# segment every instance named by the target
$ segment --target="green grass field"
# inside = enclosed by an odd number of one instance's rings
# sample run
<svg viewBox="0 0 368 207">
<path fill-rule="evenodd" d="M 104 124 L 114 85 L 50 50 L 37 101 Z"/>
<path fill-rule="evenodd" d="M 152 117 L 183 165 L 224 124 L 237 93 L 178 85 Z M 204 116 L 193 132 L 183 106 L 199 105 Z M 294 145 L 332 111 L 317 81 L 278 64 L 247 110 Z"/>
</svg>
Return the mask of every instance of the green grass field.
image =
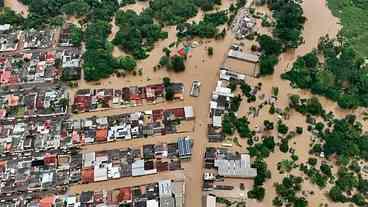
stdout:
<svg viewBox="0 0 368 207">
<path fill-rule="evenodd" d="M 342 33 L 352 45 L 355 50 L 363 57 L 368 58 L 368 0 L 328 0 L 328 5 L 334 15 L 335 16 L 340 18 L 343 28 Z"/>
</svg>

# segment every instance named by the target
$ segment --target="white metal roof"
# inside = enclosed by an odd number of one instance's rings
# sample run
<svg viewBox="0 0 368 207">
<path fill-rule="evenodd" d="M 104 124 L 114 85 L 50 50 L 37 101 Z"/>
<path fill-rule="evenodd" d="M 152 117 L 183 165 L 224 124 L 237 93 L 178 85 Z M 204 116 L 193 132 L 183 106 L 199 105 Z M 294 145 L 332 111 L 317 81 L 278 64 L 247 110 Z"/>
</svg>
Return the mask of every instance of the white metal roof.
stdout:
<svg viewBox="0 0 368 207">
<path fill-rule="evenodd" d="M 194 116 L 194 114 L 192 106 L 185 106 L 184 109 L 185 114 L 185 118 L 189 119 L 187 118 L 193 118 Z"/>
<path fill-rule="evenodd" d="M 211 195 L 207 195 L 206 198 L 206 207 L 216 207 L 216 197 Z"/>
</svg>

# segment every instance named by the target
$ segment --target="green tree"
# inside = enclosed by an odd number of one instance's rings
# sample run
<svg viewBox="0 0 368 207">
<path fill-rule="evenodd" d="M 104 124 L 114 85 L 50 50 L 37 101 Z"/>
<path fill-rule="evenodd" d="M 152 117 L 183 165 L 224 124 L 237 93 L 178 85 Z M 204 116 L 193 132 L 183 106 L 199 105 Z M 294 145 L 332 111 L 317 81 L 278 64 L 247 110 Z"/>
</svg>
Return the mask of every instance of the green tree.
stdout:
<svg viewBox="0 0 368 207">
<path fill-rule="evenodd" d="M 364 206 L 368 203 L 365 201 L 367 199 L 361 194 L 356 194 L 354 195 L 353 195 L 352 199 L 351 199 L 353 203 L 354 203 L 359 206 Z"/>
<path fill-rule="evenodd" d="M 0 10 L 0 23 L 1 25 L 5 24 L 9 24 L 13 26 L 21 26 L 24 22 L 24 18 L 20 15 L 16 13 L 12 10 L 9 8 L 5 7 Z"/>
<path fill-rule="evenodd" d="M 278 41 L 267 35 L 260 35 L 257 40 L 259 43 L 261 48 L 265 55 L 277 55 L 281 54 L 282 50 L 282 43 L 279 41 Z"/>
<path fill-rule="evenodd" d="M 176 55 L 172 57 L 171 58 L 171 65 L 172 69 L 176 72 L 180 72 L 184 71 L 186 67 L 185 68 L 184 58 L 180 56 Z"/>
<path fill-rule="evenodd" d="M 345 94 L 345 95 L 340 96 L 338 100 L 338 104 L 341 108 L 348 109 L 353 109 L 357 107 L 358 105 L 359 107 L 359 100 L 355 97 L 354 96 Z"/>
<path fill-rule="evenodd" d="M 274 55 L 261 55 L 260 60 L 259 66 L 260 68 L 260 74 L 263 75 L 268 75 L 273 74 L 275 65 L 278 63 L 278 57 Z"/>
<path fill-rule="evenodd" d="M 315 68 L 317 65 L 319 61 L 317 56 L 316 52 L 310 52 L 312 53 L 308 53 L 304 56 L 303 57 L 303 58 L 305 62 L 306 67 L 313 68 Z"/>
<path fill-rule="evenodd" d="M 283 134 L 287 134 L 288 130 L 288 126 L 282 123 L 283 122 L 278 122 L 278 124 L 277 129 L 279 133 Z"/>
<path fill-rule="evenodd" d="M 159 20 L 162 24 L 172 25 L 184 22 L 191 17 L 194 17 L 197 13 L 197 6 L 194 2 L 193 0 L 184 0 L 180 1 L 174 0 L 154 0 L 150 2 L 149 6 L 150 4 L 149 12 L 152 12 L 153 16 L 154 17 Z"/>
<path fill-rule="evenodd" d="M 311 166 L 315 166 L 317 163 L 317 159 L 315 158 L 308 158 L 308 164 L 313 165 Z"/>
<path fill-rule="evenodd" d="M 137 65 L 136 61 L 135 60 L 135 59 L 130 56 L 126 56 L 121 58 L 120 57 L 119 63 L 120 67 L 125 70 L 127 71 L 131 71 L 135 69 Z"/>
<path fill-rule="evenodd" d="M 254 188 L 247 193 L 248 197 L 252 199 L 257 199 L 258 201 L 262 201 L 264 199 L 265 193 L 265 189 L 263 187 L 259 186 L 254 186 Z"/>
<path fill-rule="evenodd" d="M 246 117 L 243 117 L 239 118 L 236 122 L 236 124 L 235 124 L 240 137 L 245 138 L 251 138 L 252 134 L 252 132 L 249 127 L 249 122 Z"/>
<path fill-rule="evenodd" d="M 267 179 L 271 178 L 271 173 L 268 169 L 267 163 L 262 159 L 257 158 L 253 163 L 252 167 L 256 168 L 257 170 L 257 175 L 254 179 L 254 185 L 259 186 L 263 185 L 263 184 L 266 180 Z"/>
<path fill-rule="evenodd" d="M 208 47 L 208 54 L 209 56 L 213 56 L 213 47 Z"/>
<path fill-rule="evenodd" d="M 321 172 L 329 177 L 333 176 L 332 175 L 331 167 L 328 165 L 324 163 L 322 163 L 320 167 Z"/>
<path fill-rule="evenodd" d="M 287 153 L 289 149 L 288 141 L 286 140 L 282 140 L 282 141 L 279 147 L 280 151 L 284 153 Z"/>
<path fill-rule="evenodd" d="M 70 28 L 71 38 L 71 42 L 73 45 L 74 46 L 80 46 L 82 41 L 82 32 L 81 28 L 74 25 L 73 24 Z"/>
<path fill-rule="evenodd" d="M 242 99 L 240 95 L 236 96 L 231 98 L 230 107 L 230 111 L 235 112 L 237 112 L 239 109 Z"/>
<path fill-rule="evenodd" d="M 81 0 L 76 0 L 78 1 L 73 1 L 64 5 L 63 6 L 61 9 L 65 14 L 73 16 L 78 16 L 78 17 L 86 15 L 89 11 L 90 10 L 90 6 L 85 2 Z"/>
<path fill-rule="evenodd" d="M 343 191 L 337 186 L 335 186 L 331 188 L 329 192 L 329 197 L 335 202 L 346 202 L 347 200 L 347 198 L 343 195 Z"/>
</svg>

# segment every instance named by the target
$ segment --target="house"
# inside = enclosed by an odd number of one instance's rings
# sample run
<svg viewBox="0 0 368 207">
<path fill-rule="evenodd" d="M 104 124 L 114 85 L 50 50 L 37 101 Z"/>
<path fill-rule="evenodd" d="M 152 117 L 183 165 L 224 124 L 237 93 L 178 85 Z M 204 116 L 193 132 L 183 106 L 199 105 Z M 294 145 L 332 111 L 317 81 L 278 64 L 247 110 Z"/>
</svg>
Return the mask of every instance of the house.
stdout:
<svg viewBox="0 0 368 207">
<path fill-rule="evenodd" d="M 194 115 L 193 108 L 192 106 L 185 106 L 184 109 L 184 115 L 186 120 L 190 120 L 194 119 Z"/>
<path fill-rule="evenodd" d="M 242 51 L 230 49 L 228 53 L 228 57 L 238 59 L 244 61 L 245 61 L 253 63 L 258 63 L 259 61 L 260 56 L 257 54 L 241 52 Z"/>
<path fill-rule="evenodd" d="M 212 195 L 213 194 L 209 194 L 205 196 L 205 205 L 202 206 L 206 207 L 216 207 L 216 196 Z"/>
<path fill-rule="evenodd" d="M 220 72 L 220 80 L 224 80 L 228 81 L 233 80 L 243 80 L 244 82 L 245 78 L 245 75 L 235 72 L 232 71 L 227 69 L 221 69 Z"/>
<path fill-rule="evenodd" d="M 18 49 L 19 41 L 21 33 L 20 31 L 12 31 L 10 25 L 1 25 L 0 32 L 0 52 L 9 52 L 14 51 Z"/>
<path fill-rule="evenodd" d="M 90 183 L 94 182 L 94 169 L 91 167 L 86 167 L 88 168 L 83 168 L 81 174 L 81 183 L 84 184 Z"/>
<path fill-rule="evenodd" d="M 172 188 L 172 182 L 169 180 L 163 180 L 159 181 L 159 191 L 160 203 L 160 207 L 175 207 L 175 200 L 172 195 L 173 195 Z"/>
<path fill-rule="evenodd" d="M 105 142 L 107 141 L 108 133 L 108 129 L 106 128 L 101 128 L 96 130 L 96 134 L 95 138 L 97 142 Z"/>
<path fill-rule="evenodd" d="M 192 146 L 193 144 L 192 139 L 188 138 L 190 137 L 185 137 L 183 138 L 179 138 L 177 142 L 178 149 L 179 153 L 179 157 L 182 159 L 187 159 L 191 157 L 192 155 Z"/>
<path fill-rule="evenodd" d="M 94 197 L 94 193 L 91 191 L 86 191 L 88 192 L 83 192 L 80 194 L 80 198 L 79 199 L 81 204 L 92 204 L 94 200 L 93 195 Z"/>
<path fill-rule="evenodd" d="M 144 160 L 135 160 L 132 164 L 132 176 L 141 176 L 145 175 L 144 166 Z"/>
<path fill-rule="evenodd" d="M 123 204 L 132 203 L 132 192 L 130 187 L 124 187 L 126 188 L 122 188 L 119 190 L 118 201 L 119 203 Z"/>
<path fill-rule="evenodd" d="M 92 102 L 92 98 L 91 96 L 81 95 L 77 95 L 76 97 L 75 95 L 73 107 L 73 111 L 85 112 L 90 110 L 91 108 Z"/>
<path fill-rule="evenodd" d="M 156 101 L 157 98 L 162 97 L 163 97 L 165 89 L 164 85 L 162 84 L 156 84 L 154 85 L 149 85 L 145 87 L 145 92 L 147 101 L 153 102 Z"/>
<path fill-rule="evenodd" d="M 61 59 L 61 66 L 63 70 L 62 76 L 62 80 L 68 81 L 73 80 L 79 80 L 81 76 L 81 62 L 80 51 L 77 49 L 67 49 L 62 52 Z"/>
</svg>

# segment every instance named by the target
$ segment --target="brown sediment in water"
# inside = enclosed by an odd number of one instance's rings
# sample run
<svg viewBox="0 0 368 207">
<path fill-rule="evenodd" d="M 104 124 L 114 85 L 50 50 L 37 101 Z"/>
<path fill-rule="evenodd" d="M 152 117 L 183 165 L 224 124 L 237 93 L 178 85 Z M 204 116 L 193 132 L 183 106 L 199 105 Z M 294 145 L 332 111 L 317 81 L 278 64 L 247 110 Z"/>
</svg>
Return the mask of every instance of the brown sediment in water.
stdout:
<svg viewBox="0 0 368 207">
<path fill-rule="evenodd" d="M 158 63 L 160 58 L 163 54 L 162 49 L 176 41 L 175 27 L 168 27 L 164 29 L 170 34 L 168 38 L 156 43 L 148 58 L 138 62 L 138 66 L 143 72 L 142 76 L 129 75 L 125 78 L 113 76 L 107 79 L 99 81 L 100 85 L 95 85 L 83 81 L 79 81 L 79 88 L 119 88 L 134 85 L 144 85 L 161 82 L 163 77 L 168 76 L 172 81 L 183 82 L 186 89 L 184 102 L 167 103 L 148 107 L 144 106 L 128 109 L 106 111 L 95 114 L 102 115 L 115 114 L 119 112 L 132 111 L 155 107 L 160 108 L 178 106 L 193 105 L 196 116 L 194 132 L 187 134 L 194 139 L 193 154 L 192 159 L 184 164 L 184 173 L 186 177 L 186 206 L 201 206 L 202 188 L 202 174 L 204 150 L 208 144 L 207 135 L 207 125 L 209 121 L 209 99 L 218 79 L 218 68 L 222 63 L 230 45 L 235 42 L 234 37 L 229 32 L 224 40 L 203 40 L 199 47 L 191 49 L 187 62 L 187 70 L 182 73 L 172 73 L 163 68 L 156 71 L 152 70 Z M 338 21 L 327 8 L 325 0 L 307 0 L 302 4 L 307 20 L 303 34 L 305 43 L 295 50 L 282 55 L 273 76 L 256 79 L 250 78 L 246 80 L 254 87 L 258 82 L 262 82 L 262 90 L 258 93 L 263 93 L 267 96 L 271 96 L 271 89 L 275 86 L 279 87 L 279 99 L 276 107 L 285 108 L 288 104 L 288 94 L 299 94 L 304 97 L 311 97 L 310 92 L 291 88 L 289 82 L 281 79 L 280 75 L 289 69 L 297 57 L 305 54 L 317 46 L 320 37 L 328 34 L 333 38 L 339 30 Z M 295 112 L 290 112 L 290 120 L 284 121 L 293 131 L 297 125 L 304 127 L 304 133 L 290 141 L 290 146 L 295 149 L 300 161 L 305 162 L 309 157 L 308 153 L 311 135 L 306 129 L 305 117 Z M 275 196 L 273 182 L 280 182 L 284 175 L 280 175 L 277 170 L 277 162 L 290 157 L 277 150 L 266 160 L 272 173 L 272 178 L 264 184 L 267 191 L 265 199 L 261 204 L 251 200 L 252 206 L 272 206 L 272 200 Z M 327 203 L 328 201 L 325 195 L 325 191 L 321 191 L 305 181 L 302 188 L 307 191 L 314 190 L 314 195 L 307 196 L 310 206 L 317 206 L 321 203 Z M 265 107 L 256 118 L 249 117 L 252 128 L 263 125 L 263 120 L 268 119 L 276 122 L 278 117 L 268 114 L 269 105 Z M 350 112 L 339 109 L 335 103 L 323 97 L 319 97 L 321 102 L 325 109 L 333 111 L 338 116 L 343 116 Z M 194 98 L 189 96 L 189 91 L 193 80 L 198 80 L 202 82 L 200 97 Z M 255 106 L 259 104 L 260 100 L 250 105 L 244 100 L 241 105 L 239 115 L 246 115 L 250 106 Z M 140 12 L 147 5 L 140 1 L 138 4 L 125 7 Z M 246 146 L 245 140 L 239 139 L 242 147 L 232 146 L 244 153 Z M 214 53 L 213 57 L 208 57 L 206 48 L 210 46 L 214 48 Z M 261 28 L 258 32 L 270 34 L 270 28 Z M 231 1 L 226 0 L 220 8 L 228 8 Z M 119 147 L 128 147 L 129 143 L 120 142 Z M 251 46 L 251 41 L 243 41 L 247 48 Z M 119 56 L 125 54 L 114 50 L 114 56 Z M 199 13 L 196 17 L 191 19 L 197 21 L 203 14 Z M 79 114 L 78 117 L 92 116 L 90 114 Z M 99 183 L 100 188 L 105 185 L 107 189 L 109 184 Z M 172 54 L 176 53 L 179 48 L 172 48 Z M 267 12 L 264 7 L 259 11 Z M 71 95 L 76 91 L 72 88 Z M 333 206 L 342 206 L 337 203 Z M 165 141 L 166 137 L 159 140 Z M 292 173 L 299 174 L 296 170 Z M 139 180 L 146 178 L 135 178 Z M 114 33 L 118 29 L 113 29 Z M 258 20 L 257 25 L 261 24 Z"/>
</svg>

